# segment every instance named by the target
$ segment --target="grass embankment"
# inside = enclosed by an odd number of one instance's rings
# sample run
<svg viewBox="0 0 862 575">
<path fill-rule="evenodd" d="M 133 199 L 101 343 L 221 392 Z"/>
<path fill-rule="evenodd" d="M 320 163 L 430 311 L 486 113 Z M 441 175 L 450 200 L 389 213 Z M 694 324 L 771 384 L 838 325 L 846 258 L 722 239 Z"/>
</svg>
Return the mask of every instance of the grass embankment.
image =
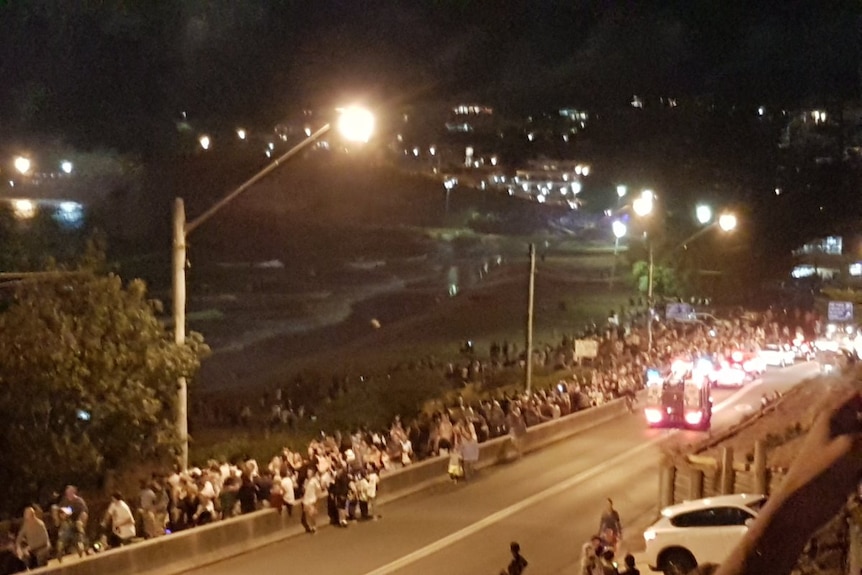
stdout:
<svg viewBox="0 0 862 575">
<path fill-rule="evenodd" d="M 467 364 L 469 357 L 459 353 L 460 342 L 472 339 L 477 358 L 487 358 L 491 342 L 515 344 L 520 352 L 524 349 L 527 275 L 525 269 L 453 298 L 429 301 L 427 309 L 403 319 L 382 323 L 381 329 L 372 328 L 367 317 L 353 318 L 365 326 L 363 334 L 339 346 L 308 349 L 299 357 L 288 351 L 297 341 L 285 340 L 285 362 L 269 374 L 264 384 L 252 390 L 247 388 L 219 391 L 219 399 L 238 409 L 246 403 L 253 407 L 262 394 L 280 387 L 295 403 L 314 408 L 316 420 L 303 420 L 295 431 L 267 433 L 261 424 L 250 429 L 197 426 L 193 434 L 192 459 L 200 463 L 210 457 L 237 457 L 245 454 L 270 457 L 282 446 L 304 447 L 309 438 L 323 430 L 349 430 L 361 425 L 377 428 L 387 426 L 397 413 L 408 419 L 436 400 L 452 401 L 461 393 L 466 400 L 523 388 L 523 371 L 512 367 L 485 377 L 483 384 L 465 388 L 443 377 L 445 363 Z M 588 323 L 604 321 L 609 311 L 626 304 L 629 293 L 624 287 L 611 291 L 606 284 L 573 283 L 567 274 L 576 273 L 559 264 L 539 263 L 536 281 L 534 347 L 541 350 L 546 344 L 555 349 L 565 335 L 576 336 Z M 556 373 L 548 369 L 536 369 L 533 382 L 535 389 L 551 386 L 572 371 Z M 326 392 L 334 378 L 348 382 L 331 395 Z M 358 307 L 360 317 L 374 305 Z M 252 362 L 253 349 L 243 353 Z"/>
</svg>

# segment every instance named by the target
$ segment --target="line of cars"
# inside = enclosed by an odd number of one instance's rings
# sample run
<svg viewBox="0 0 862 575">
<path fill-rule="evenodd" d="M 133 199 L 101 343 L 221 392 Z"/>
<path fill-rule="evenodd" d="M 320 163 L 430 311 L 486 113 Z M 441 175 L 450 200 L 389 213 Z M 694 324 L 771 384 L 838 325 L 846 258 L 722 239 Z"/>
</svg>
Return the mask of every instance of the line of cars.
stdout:
<svg viewBox="0 0 862 575">
<path fill-rule="evenodd" d="M 794 344 L 768 343 L 756 352 L 737 349 L 710 356 L 676 358 L 665 370 L 649 369 L 646 374 L 647 397 L 644 412 L 647 422 L 652 427 L 675 427 L 704 430 L 710 429 L 713 402 L 710 389 L 716 387 L 740 387 L 762 376 L 768 366 L 785 367 L 793 364 L 798 360 L 808 361 L 815 357 L 815 346 L 799 338 Z"/>
</svg>

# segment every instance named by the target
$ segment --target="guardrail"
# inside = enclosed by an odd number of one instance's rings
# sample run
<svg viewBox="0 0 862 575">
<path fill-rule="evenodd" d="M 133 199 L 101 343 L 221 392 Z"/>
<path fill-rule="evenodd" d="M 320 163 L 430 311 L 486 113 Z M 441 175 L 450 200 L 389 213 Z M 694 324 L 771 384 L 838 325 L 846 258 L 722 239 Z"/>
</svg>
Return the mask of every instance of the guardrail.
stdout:
<svg viewBox="0 0 862 575">
<path fill-rule="evenodd" d="M 57 575 L 90 575 L 97 574 L 126 575 L 169 575 L 205 566 L 302 533 L 302 529 L 296 521 L 267 509 L 124 547 L 80 559 L 39 569 L 33 573 L 49 573 Z M 532 452 L 612 420 L 626 412 L 625 402 L 621 399 L 528 428 L 522 444 L 523 453 Z M 448 457 L 440 456 L 386 473 L 381 480 L 378 504 L 385 504 L 448 480 Z M 509 437 L 499 437 L 481 444 L 477 468 L 488 467 L 511 459 L 515 455 Z"/>
</svg>

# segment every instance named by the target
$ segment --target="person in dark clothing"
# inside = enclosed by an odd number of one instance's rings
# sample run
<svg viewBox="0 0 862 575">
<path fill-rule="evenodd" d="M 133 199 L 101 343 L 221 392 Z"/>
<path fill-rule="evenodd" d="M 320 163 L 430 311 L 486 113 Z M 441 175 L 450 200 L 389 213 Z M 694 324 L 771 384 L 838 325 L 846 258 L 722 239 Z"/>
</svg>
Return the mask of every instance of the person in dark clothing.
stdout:
<svg viewBox="0 0 862 575">
<path fill-rule="evenodd" d="M 527 567 L 528 563 L 524 557 L 520 553 L 520 545 L 516 542 L 512 542 L 510 545 L 510 551 L 512 555 L 512 559 L 506 569 L 502 571 L 500 575 L 522 575 Z"/>
<path fill-rule="evenodd" d="M 273 480 L 272 473 L 268 471 L 264 471 L 261 475 L 257 476 L 254 481 L 256 488 L 256 494 L 259 502 L 262 506 L 263 502 L 267 502 L 270 501 L 273 484 Z"/>
<path fill-rule="evenodd" d="M 329 491 L 328 505 L 331 524 L 345 528 L 348 524 L 346 518 L 346 511 L 350 486 L 350 479 L 345 469 L 339 469 L 337 473 L 334 481 Z"/>
<path fill-rule="evenodd" d="M 242 514 L 250 513 L 256 511 L 257 493 L 257 487 L 247 475 L 243 475 L 241 484 L 237 493 L 237 497 L 240 503 L 240 510 Z"/>
<path fill-rule="evenodd" d="M 640 571 L 636 568 L 634 555 L 628 554 L 624 557 L 625 570 L 621 572 L 624 575 L 640 575 Z"/>
<path fill-rule="evenodd" d="M 15 550 L 15 543 L 14 539 L 8 538 L 3 541 L 2 548 L 0 548 L 0 575 L 10 575 L 23 572 L 27 570 L 27 566 L 25 562 L 19 558 Z"/>
</svg>

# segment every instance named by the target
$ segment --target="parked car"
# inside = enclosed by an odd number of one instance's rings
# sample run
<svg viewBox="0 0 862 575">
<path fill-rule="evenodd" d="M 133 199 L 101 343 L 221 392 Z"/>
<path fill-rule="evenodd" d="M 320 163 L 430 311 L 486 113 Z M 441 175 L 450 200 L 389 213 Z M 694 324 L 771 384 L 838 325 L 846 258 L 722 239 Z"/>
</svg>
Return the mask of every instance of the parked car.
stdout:
<svg viewBox="0 0 862 575">
<path fill-rule="evenodd" d="M 652 571 L 660 571 L 667 575 L 680 575 L 688 573 L 703 563 L 721 563 L 730 553 L 747 531 L 766 499 L 765 495 L 747 494 L 735 494 L 694 500 L 664 508 L 659 519 L 644 532 L 646 547 L 645 557 Z"/>
<path fill-rule="evenodd" d="M 796 359 L 796 353 L 790 345 L 779 343 L 768 343 L 760 350 L 759 354 L 767 366 L 785 367 L 794 364 Z"/>
<path fill-rule="evenodd" d="M 715 370 L 710 376 L 711 385 L 719 387 L 740 387 L 761 377 L 766 368 L 766 363 L 758 354 L 737 349 L 726 355 L 717 356 L 715 363 Z"/>
</svg>

